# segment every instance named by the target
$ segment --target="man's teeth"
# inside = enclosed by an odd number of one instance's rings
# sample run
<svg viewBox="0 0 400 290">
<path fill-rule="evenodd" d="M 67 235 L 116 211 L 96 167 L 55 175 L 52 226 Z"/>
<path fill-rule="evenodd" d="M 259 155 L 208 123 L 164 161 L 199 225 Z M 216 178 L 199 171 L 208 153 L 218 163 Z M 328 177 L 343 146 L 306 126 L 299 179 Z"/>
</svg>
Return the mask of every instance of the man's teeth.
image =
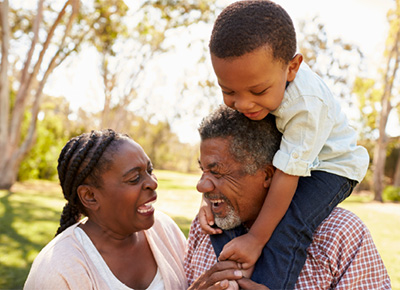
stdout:
<svg viewBox="0 0 400 290">
<path fill-rule="evenodd" d="M 153 210 L 153 206 L 152 205 L 157 201 L 155 200 L 148 202 L 138 208 L 137 211 L 140 213 L 145 213 L 149 212 Z"/>
<path fill-rule="evenodd" d="M 221 199 L 217 199 L 215 200 L 210 200 L 210 201 L 214 206 L 218 206 L 220 204 L 224 202 L 225 201 Z"/>
</svg>

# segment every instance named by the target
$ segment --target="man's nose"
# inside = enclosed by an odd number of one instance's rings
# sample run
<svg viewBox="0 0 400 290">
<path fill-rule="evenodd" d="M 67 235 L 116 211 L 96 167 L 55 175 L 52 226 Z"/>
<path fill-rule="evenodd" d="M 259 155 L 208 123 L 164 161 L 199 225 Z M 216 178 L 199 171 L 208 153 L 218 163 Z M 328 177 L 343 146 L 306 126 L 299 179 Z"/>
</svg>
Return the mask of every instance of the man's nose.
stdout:
<svg viewBox="0 0 400 290">
<path fill-rule="evenodd" d="M 210 179 L 208 178 L 203 174 L 198 182 L 196 187 L 199 192 L 203 193 L 208 192 L 210 192 L 214 189 L 214 185 Z"/>
</svg>

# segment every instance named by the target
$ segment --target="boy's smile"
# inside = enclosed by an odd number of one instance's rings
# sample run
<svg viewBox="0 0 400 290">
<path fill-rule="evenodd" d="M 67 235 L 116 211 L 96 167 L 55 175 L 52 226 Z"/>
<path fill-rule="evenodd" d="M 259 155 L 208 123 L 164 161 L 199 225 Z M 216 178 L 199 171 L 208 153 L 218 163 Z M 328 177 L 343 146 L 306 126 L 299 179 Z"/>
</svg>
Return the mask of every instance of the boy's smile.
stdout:
<svg viewBox="0 0 400 290">
<path fill-rule="evenodd" d="M 226 105 L 242 113 L 251 120 L 260 120 L 267 116 L 270 112 L 276 110 L 281 103 L 283 98 L 287 81 L 293 81 L 303 58 L 300 54 L 296 55 L 288 64 L 284 64 L 280 61 L 274 59 L 270 49 L 263 47 L 239 57 L 225 58 L 221 58 L 211 55 L 212 64 L 220 86 L 222 90 L 224 101 Z"/>
</svg>

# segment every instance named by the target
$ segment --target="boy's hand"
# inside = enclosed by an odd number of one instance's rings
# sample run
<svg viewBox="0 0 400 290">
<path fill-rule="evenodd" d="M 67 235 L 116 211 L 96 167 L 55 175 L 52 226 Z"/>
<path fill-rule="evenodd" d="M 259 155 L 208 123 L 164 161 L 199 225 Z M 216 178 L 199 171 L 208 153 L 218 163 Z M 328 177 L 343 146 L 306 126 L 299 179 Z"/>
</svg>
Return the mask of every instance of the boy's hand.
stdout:
<svg viewBox="0 0 400 290">
<path fill-rule="evenodd" d="M 218 228 L 213 227 L 214 225 L 214 217 L 211 210 L 210 202 L 206 199 L 203 197 L 201 205 L 198 216 L 199 216 L 199 222 L 203 233 L 211 235 L 216 234 L 221 234 L 222 230 Z"/>
<path fill-rule="evenodd" d="M 225 245 L 218 259 L 221 261 L 226 260 L 232 260 L 242 264 L 243 269 L 248 269 L 253 266 L 257 261 L 261 253 L 264 246 L 254 235 L 248 233 L 241 236 L 235 238 Z"/>
</svg>

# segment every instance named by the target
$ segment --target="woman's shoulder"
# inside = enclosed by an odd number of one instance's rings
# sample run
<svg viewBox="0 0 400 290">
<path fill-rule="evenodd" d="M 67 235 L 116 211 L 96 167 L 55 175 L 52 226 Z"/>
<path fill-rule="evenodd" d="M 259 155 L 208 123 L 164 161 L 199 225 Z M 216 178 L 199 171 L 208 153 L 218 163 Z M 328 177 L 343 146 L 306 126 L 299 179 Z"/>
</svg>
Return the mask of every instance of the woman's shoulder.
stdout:
<svg viewBox="0 0 400 290">
<path fill-rule="evenodd" d="M 41 286 L 58 285 L 59 289 L 63 289 L 63 284 L 65 284 L 67 279 L 79 273 L 81 267 L 84 272 L 85 270 L 86 260 L 84 252 L 79 245 L 79 243 L 74 235 L 74 228 L 77 226 L 71 226 L 48 243 L 39 253 L 32 264 L 25 286 L 26 289 L 36 288 Z"/>
</svg>

